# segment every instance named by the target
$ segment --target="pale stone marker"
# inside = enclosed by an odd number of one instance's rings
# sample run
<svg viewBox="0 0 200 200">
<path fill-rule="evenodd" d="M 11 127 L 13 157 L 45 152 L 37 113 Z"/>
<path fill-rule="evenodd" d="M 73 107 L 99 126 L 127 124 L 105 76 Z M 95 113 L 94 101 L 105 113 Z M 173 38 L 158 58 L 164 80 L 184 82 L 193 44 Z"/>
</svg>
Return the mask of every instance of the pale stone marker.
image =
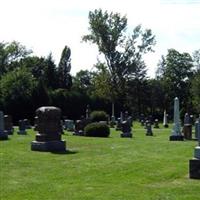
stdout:
<svg viewBox="0 0 200 200">
<path fill-rule="evenodd" d="M 194 158 L 189 161 L 189 174 L 190 178 L 200 179 L 200 120 L 199 118 L 198 131 L 198 146 L 195 147 L 194 154 Z"/>
<path fill-rule="evenodd" d="M 62 129 L 60 121 L 61 117 L 61 110 L 56 107 L 51 106 L 47 107 L 41 107 L 36 110 L 36 116 L 38 117 L 37 122 L 37 129 L 38 133 L 36 135 L 36 140 L 31 142 L 31 150 L 38 151 L 48 151 L 52 152 L 57 151 L 66 151 L 66 142 L 62 140 L 61 139 L 61 135 Z"/>
<path fill-rule="evenodd" d="M 171 140 L 169 141 L 183 141 L 184 139 L 183 135 L 181 133 L 180 115 L 179 106 L 179 100 L 177 96 L 174 100 L 174 122 L 172 132 L 172 134 L 169 139 Z"/>
<path fill-rule="evenodd" d="M 7 140 L 8 138 L 7 130 L 6 132 L 4 129 L 4 114 L 1 110 L 0 113 L 0 140 Z"/>
<path fill-rule="evenodd" d="M 168 122 L 166 110 L 164 111 L 163 122 L 163 126 L 166 128 L 168 128 Z"/>
</svg>

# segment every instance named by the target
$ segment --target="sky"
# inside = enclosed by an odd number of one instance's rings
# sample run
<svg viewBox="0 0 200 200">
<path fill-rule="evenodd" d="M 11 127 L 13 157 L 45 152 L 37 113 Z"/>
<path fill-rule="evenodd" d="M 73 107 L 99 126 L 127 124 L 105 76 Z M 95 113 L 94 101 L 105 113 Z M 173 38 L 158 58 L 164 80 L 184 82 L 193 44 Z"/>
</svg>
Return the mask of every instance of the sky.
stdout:
<svg viewBox="0 0 200 200">
<path fill-rule="evenodd" d="M 149 54 L 144 57 L 147 67 L 149 76 L 154 77 L 158 62 L 162 55 L 166 55 L 168 49 L 173 48 L 181 52 L 187 52 L 191 54 L 196 50 L 200 49 L 200 0 L 124 0 L 122 1 L 116 0 L 43 0 L 0 0 L 0 42 L 10 42 L 14 40 L 19 42 L 28 48 L 33 50 L 35 56 L 46 56 L 51 52 L 56 63 L 58 63 L 60 58 L 61 53 L 65 45 L 69 46 L 71 50 L 71 61 L 72 67 L 71 72 L 73 75 L 78 71 L 87 69 L 92 70 L 93 65 L 96 63 L 99 56 L 97 47 L 93 44 L 85 43 L 81 41 L 82 36 L 89 33 L 88 29 L 89 25 L 88 15 L 89 11 L 100 8 L 104 10 L 120 13 L 122 16 L 126 15 L 128 22 L 128 32 L 140 23 L 144 29 L 151 29 L 156 38 L 157 45 L 154 48 L 155 52 Z"/>
</svg>

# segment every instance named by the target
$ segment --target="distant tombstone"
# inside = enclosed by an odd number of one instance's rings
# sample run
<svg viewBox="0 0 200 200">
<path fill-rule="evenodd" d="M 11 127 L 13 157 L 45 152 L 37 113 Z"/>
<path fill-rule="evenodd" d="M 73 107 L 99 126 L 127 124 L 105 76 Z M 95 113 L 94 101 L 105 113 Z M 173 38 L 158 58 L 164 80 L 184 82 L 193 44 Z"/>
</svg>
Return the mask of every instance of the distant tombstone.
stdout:
<svg viewBox="0 0 200 200">
<path fill-rule="evenodd" d="M 183 141 L 184 139 L 183 135 L 181 133 L 180 117 L 179 104 L 179 100 L 177 96 L 174 100 L 174 122 L 172 132 L 172 134 L 169 139 L 171 141 Z"/>
<path fill-rule="evenodd" d="M 151 125 L 151 122 L 150 121 L 146 119 L 145 122 L 144 128 L 147 129 L 147 124 L 150 123 Z"/>
<path fill-rule="evenodd" d="M 121 118 L 117 118 L 116 131 L 118 131 L 122 129 L 122 125 Z"/>
<path fill-rule="evenodd" d="M 31 129 L 32 128 L 29 120 L 28 119 L 24 119 L 25 127 L 27 129 Z"/>
<path fill-rule="evenodd" d="M 145 124 L 143 119 L 139 122 L 141 122 L 141 126 L 144 126 Z"/>
<path fill-rule="evenodd" d="M 192 138 L 192 121 L 189 114 L 187 112 L 184 117 L 183 133 L 185 139 L 191 140 Z"/>
<path fill-rule="evenodd" d="M 74 121 L 72 120 L 67 119 L 65 120 L 64 121 L 64 129 L 68 131 L 74 131 Z"/>
<path fill-rule="evenodd" d="M 61 110 L 56 107 L 51 106 L 47 107 L 41 107 L 36 110 L 36 115 L 38 118 L 37 132 L 35 141 L 32 141 L 31 146 L 31 150 L 36 151 L 47 151 L 51 152 L 58 151 L 66 151 L 66 142 L 62 140 L 61 139 L 61 134 L 62 130 L 60 122 L 61 116 Z"/>
<path fill-rule="evenodd" d="M 190 178 L 199 179 L 200 179 L 200 120 L 199 118 L 198 128 L 197 126 L 198 130 L 198 146 L 195 147 L 194 154 L 194 158 L 190 160 L 189 161 L 189 174 Z"/>
<path fill-rule="evenodd" d="M 20 135 L 26 135 L 27 134 L 26 129 L 26 125 L 24 120 L 19 120 L 18 124 L 19 128 L 18 132 L 16 132 Z"/>
<path fill-rule="evenodd" d="M 80 120 L 76 120 L 75 125 L 75 130 L 73 134 L 73 135 L 80 136 L 84 136 L 84 128 L 85 126 L 84 119 Z"/>
<path fill-rule="evenodd" d="M 158 119 L 155 119 L 154 122 L 154 128 L 159 128 L 159 124 Z"/>
<path fill-rule="evenodd" d="M 164 111 L 163 122 L 163 126 L 166 128 L 168 128 L 168 122 L 166 110 Z"/>
<path fill-rule="evenodd" d="M 132 138 L 131 127 L 129 122 L 127 121 L 123 121 L 121 125 L 122 127 L 122 132 L 120 136 L 123 137 L 128 138 Z"/>
<path fill-rule="evenodd" d="M 4 115 L 4 126 L 5 132 L 6 130 L 8 135 L 12 135 L 14 131 L 12 120 L 12 117 L 9 115 Z"/>
<path fill-rule="evenodd" d="M 139 119 L 140 123 L 142 120 L 144 122 L 145 121 L 145 117 L 143 113 L 141 114 L 140 115 Z"/>
<path fill-rule="evenodd" d="M 1 110 L 0 112 L 0 140 L 7 140 L 8 139 L 8 135 L 6 130 L 5 132 L 4 125 L 4 114 Z"/>
<path fill-rule="evenodd" d="M 133 126 L 133 118 L 130 116 L 128 116 L 127 120 L 131 127 Z"/>
<path fill-rule="evenodd" d="M 146 130 L 147 128 L 146 132 L 146 136 L 153 136 L 152 127 L 151 123 L 149 121 L 146 126 Z"/>
<path fill-rule="evenodd" d="M 120 116 L 121 124 L 124 120 L 124 116 L 123 112 L 120 112 Z"/>
<path fill-rule="evenodd" d="M 87 120 L 90 116 L 91 110 L 89 105 L 87 105 L 86 112 L 86 118 Z"/>
<path fill-rule="evenodd" d="M 199 118 L 196 119 L 195 124 L 195 139 L 198 139 L 198 133 L 199 135 L 198 131 L 200 130 L 198 130 L 200 115 Z"/>
<path fill-rule="evenodd" d="M 110 127 L 113 128 L 114 128 L 115 124 L 116 124 L 115 117 L 116 116 L 111 116 Z"/>
</svg>

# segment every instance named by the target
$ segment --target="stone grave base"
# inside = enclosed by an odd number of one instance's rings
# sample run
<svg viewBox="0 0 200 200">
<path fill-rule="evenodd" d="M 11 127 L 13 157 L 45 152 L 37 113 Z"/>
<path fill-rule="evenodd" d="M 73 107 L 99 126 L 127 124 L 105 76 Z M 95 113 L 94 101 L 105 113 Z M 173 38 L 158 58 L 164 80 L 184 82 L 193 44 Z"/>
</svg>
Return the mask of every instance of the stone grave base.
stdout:
<svg viewBox="0 0 200 200">
<path fill-rule="evenodd" d="M 198 159 L 200 159 L 200 146 L 196 146 L 198 147 L 195 147 L 194 153 L 194 157 Z"/>
<path fill-rule="evenodd" d="M 123 138 L 132 138 L 132 133 L 122 133 L 120 136 Z"/>
<path fill-rule="evenodd" d="M 0 140 L 8 140 L 8 134 L 6 133 L 0 133 Z"/>
<path fill-rule="evenodd" d="M 84 136 L 84 131 L 76 131 L 78 132 L 73 132 L 73 135 L 78 136 Z"/>
<path fill-rule="evenodd" d="M 171 141 L 183 141 L 184 140 L 184 136 L 180 135 L 171 135 L 169 139 Z"/>
<path fill-rule="evenodd" d="M 194 159 L 196 158 L 189 160 L 189 177 L 195 179 L 200 179 L 200 159 Z"/>
<path fill-rule="evenodd" d="M 47 151 L 51 152 L 62 151 L 66 151 L 66 142 L 64 141 L 50 141 L 42 142 L 36 141 L 32 141 L 31 144 L 31 150 L 34 151 L 45 151 L 49 152 Z"/>
<path fill-rule="evenodd" d="M 168 128 L 169 127 L 167 123 L 166 125 L 165 123 L 164 128 Z"/>
</svg>

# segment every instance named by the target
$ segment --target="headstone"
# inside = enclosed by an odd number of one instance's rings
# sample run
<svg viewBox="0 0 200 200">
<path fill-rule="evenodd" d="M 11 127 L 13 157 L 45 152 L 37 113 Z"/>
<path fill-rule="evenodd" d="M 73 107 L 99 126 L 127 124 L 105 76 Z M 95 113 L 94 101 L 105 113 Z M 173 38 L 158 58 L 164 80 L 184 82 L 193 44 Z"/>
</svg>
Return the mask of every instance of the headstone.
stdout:
<svg viewBox="0 0 200 200">
<path fill-rule="evenodd" d="M 0 112 L 0 140 L 7 140 L 8 139 L 8 135 L 6 130 L 5 132 L 4 125 L 4 114 L 1 110 Z"/>
<path fill-rule="evenodd" d="M 194 158 L 189 161 L 189 174 L 190 178 L 199 179 L 200 179 L 200 120 L 199 118 L 198 131 L 198 146 L 195 147 L 194 154 Z"/>
<path fill-rule="evenodd" d="M 120 117 L 121 123 L 124 121 L 124 117 L 123 112 L 120 112 Z"/>
<path fill-rule="evenodd" d="M 74 131 L 74 121 L 72 120 L 67 119 L 65 120 L 64 121 L 64 129 L 68 131 Z"/>
<path fill-rule="evenodd" d="M 80 119 L 82 120 L 76 120 L 75 125 L 75 130 L 73 134 L 73 135 L 80 136 L 84 136 L 84 128 L 85 126 L 84 119 Z"/>
<path fill-rule="evenodd" d="M 111 116 L 110 127 L 113 128 L 114 128 L 115 124 L 116 124 L 115 117 L 116 116 Z"/>
<path fill-rule="evenodd" d="M 141 122 L 141 126 L 144 126 L 145 124 L 143 119 L 139 122 Z"/>
<path fill-rule="evenodd" d="M 192 121 L 189 114 L 187 112 L 184 117 L 184 121 L 183 132 L 184 138 L 190 140 L 192 139 Z"/>
<path fill-rule="evenodd" d="M 131 138 L 132 138 L 131 127 L 129 122 L 127 121 L 123 121 L 121 125 L 122 125 L 122 132 L 120 136 L 122 137 Z"/>
<path fill-rule="evenodd" d="M 91 110 L 89 105 L 87 105 L 86 112 L 86 118 L 87 120 L 90 116 Z"/>
<path fill-rule="evenodd" d="M 20 135 L 26 135 L 27 134 L 26 129 L 26 125 L 24 120 L 19 120 L 18 124 L 19 128 L 18 132 L 16 132 Z"/>
<path fill-rule="evenodd" d="M 152 126 L 150 122 L 149 120 L 146 126 L 147 131 L 146 132 L 146 136 L 153 136 L 152 127 Z"/>
<path fill-rule="evenodd" d="M 8 135 L 12 135 L 14 131 L 12 120 L 12 117 L 9 115 L 4 115 L 4 126 L 5 132 L 6 130 Z"/>
<path fill-rule="evenodd" d="M 163 126 L 166 128 L 168 128 L 168 122 L 166 110 L 164 111 L 163 122 Z"/>
<path fill-rule="evenodd" d="M 25 127 L 27 129 L 31 129 L 32 128 L 29 120 L 28 119 L 24 119 Z"/>
<path fill-rule="evenodd" d="M 122 129 L 122 125 L 121 118 L 117 118 L 116 131 L 118 131 Z"/>
<path fill-rule="evenodd" d="M 200 130 L 198 130 L 200 115 L 199 118 L 196 119 L 195 124 L 195 139 L 198 139 L 198 133 L 199 135 L 198 131 Z"/>
<path fill-rule="evenodd" d="M 158 119 L 155 119 L 154 122 L 154 128 L 159 128 L 159 124 Z"/>
<path fill-rule="evenodd" d="M 130 116 L 128 116 L 127 120 L 131 127 L 133 126 L 133 118 Z"/>
<path fill-rule="evenodd" d="M 38 118 L 37 132 L 36 136 L 36 140 L 31 142 L 31 150 L 38 151 L 48 151 L 52 152 L 57 151 L 66 151 L 66 142 L 62 140 L 61 139 L 61 134 L 62 130 L 60 122 L 61 116 L 61 110 L 56 107 L 51 106 L 47 107 L 41 107 L 36 110 L 36 115 Z"/>
<path fill-rule="evenodd" d="M 169 139 L 171 141 L 183 141 L 184 139 L 184 138 L 181 133 L 180 117 L 179 104 L 179 100 L 177 96 L 174 100 L 174 122 L 172 132 L 172 134 Z"/>
</svg>

